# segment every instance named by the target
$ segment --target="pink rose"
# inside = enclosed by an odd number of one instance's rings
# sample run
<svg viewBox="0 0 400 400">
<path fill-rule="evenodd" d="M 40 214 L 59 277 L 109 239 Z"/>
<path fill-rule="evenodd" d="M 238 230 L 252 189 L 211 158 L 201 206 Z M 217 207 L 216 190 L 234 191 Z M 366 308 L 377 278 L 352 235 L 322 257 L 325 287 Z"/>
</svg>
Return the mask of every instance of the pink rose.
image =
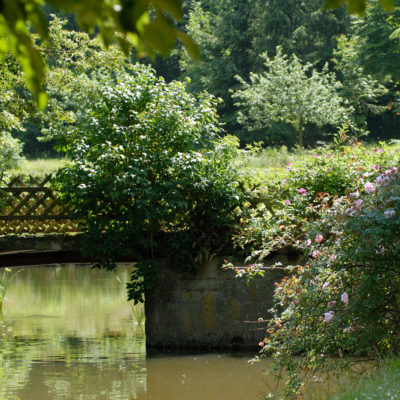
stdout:
<svg viewBox="0 0 400 400">
<path fill-rule="evenodd" d="M 363 202 L 363 201 L 362 199 L 358 199 L 354 202 L 354 206 L 358 209 L 362 207 L 361 206 Z"/>
<path fill-rule="evenodd" d="M 305 195 L 306 194 L 306 190 L 304 188 L 300 188 L 299 190 L 300 194 Z"/>
<path fill-rule="evenodd" d="M 317 234 L 315 238 L 315 240 L 317 243 L 321 243 L 323 240 L 323 236 L 321 234 Z"/>
<path fill-rule="evenodd" d="M 312 257 L 314 258 L 318 258 L 321 253 L 320 251 L 316 250 L 312 253 Z"/>
<path fill-rule="evenodd" d="M 334 312 L 333 311 L 329 311 L 329 312 L 324 313 L 324 322 L 328 322 L 332 320 L 334 315 Z"/>
<path fill-rule="evenodd" d="M 349 302 L 349 297 L 347 293 L 345 291 L 341 296 L 341 298 L 342 302 L 346 304 L 346 306 Z"/>
<path fill-rule="evenodd" d="M 286 199 L 288 200 L 285 200 L 285 204 L 290 205 L 291 204 L 290 200 Z"/>
<path fill-rule="evenodd" d="M 366 182 L 364 185 L 364 189 L 366 193 L 370 193 L 374 192 L 375 188 L 375 185 L 374 184 L 370 182 Z"/>
<path fill-rule="evenodd" d="M 338 257 L 334 254 L 333 254 L 329 257 L 329 261 L 335 261 L 337 258 Z"/>
</svg>

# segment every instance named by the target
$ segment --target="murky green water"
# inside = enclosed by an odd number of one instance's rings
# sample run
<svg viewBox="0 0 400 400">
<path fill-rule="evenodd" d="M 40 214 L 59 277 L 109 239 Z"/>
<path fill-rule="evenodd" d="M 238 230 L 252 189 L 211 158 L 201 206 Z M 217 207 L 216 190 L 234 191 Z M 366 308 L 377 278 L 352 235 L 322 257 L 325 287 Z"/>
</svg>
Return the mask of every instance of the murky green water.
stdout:
<svg viewBox="0 0 400 400">
<path fill-rule="evenodd" d="M 146 357 L 145 339 L 142 325 L 137 323 L 142 310 L 135 310 L 127 303 L 125 289 L 112 272 L 80 267 L 64 267 L 50 268 L 28 268 L 21 272 L 10 284 L 4 306 L 4 318 L 1 329 L 0 370 L 0 400 L 34 400 L 61 399 L 86 400 L 97 399 L 130 400 L 134 399 L 171 400 L 247 400 L 260 398 L 259 394 L 267 389 L 262 373 L 267 361 L 251 365 L 248 361 L 252 354 L 242 355 L 217 354 L 197 355 L 163 355 Z M 130 277 L 128 267 L 120 267 L 117 273 L 123 283 Z"/>
</svg>

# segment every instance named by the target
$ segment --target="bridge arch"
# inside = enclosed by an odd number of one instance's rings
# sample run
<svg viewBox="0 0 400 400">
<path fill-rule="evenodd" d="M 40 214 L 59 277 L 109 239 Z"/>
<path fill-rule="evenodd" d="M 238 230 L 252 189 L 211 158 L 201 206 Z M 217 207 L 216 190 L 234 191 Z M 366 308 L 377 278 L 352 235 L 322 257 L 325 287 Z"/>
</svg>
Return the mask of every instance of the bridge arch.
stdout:
<svg viewBox="0 0 400 400">
<path fill-rule="evenodd" d="M 269 317 L 267 311 L 271 308 L 274 283 L 282 278 L 283 272 L 278 270 L 268 272 L 264 278 L 254 278 L 248 286 L 242 279 L 235 279 L 234 272 L 220 268 L 224 258 L 220 257 L 203 264 L 196 274 L 184 273 L 171 267 L 165 259 L 160 259 L 156 287 L 145 294 L 146 334 L 146 345 L 148 349 L 248 349 L 256 350 L 257 344 L 265 337 L 265 320 Z M 7 267 L 72 263 L 88 263 L 92 260 L 83 258 L 79 252 L 79 235 L 13 235 L 0 237 L 0 267 Z M 294 264 L 300 262 L 299 255 L 279 254 L 268 260 L 268 265 L 280 261 L 284 265 Z M 131 259 L 120 258 L 117 262 L 135 262 Z"/>
</svg>

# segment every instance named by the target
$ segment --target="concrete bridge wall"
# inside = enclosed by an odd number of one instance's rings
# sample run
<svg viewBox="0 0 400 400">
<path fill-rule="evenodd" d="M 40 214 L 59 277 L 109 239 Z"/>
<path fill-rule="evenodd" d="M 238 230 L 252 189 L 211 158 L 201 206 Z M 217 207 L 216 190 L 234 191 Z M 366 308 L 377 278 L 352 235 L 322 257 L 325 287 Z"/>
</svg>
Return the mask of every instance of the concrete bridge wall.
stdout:
<svg viewBox="0 0 400 400">
<path fill-rule="evenodd" d="M 248 287 L 244 279 L 235 277 L 233 271 L 224 270 L 220 268 L 224 259 L 220 258 L 204 264 L 196 275 L 186 274 L 175 271 L 165 264 L 159 270 L 157 288 L 146 293 L 145 302 L 146 328 L 146 343 L 148 348 L 165 349 L 179 349 L 183 348 L 202 349 L 256 349 L 258 344 L 265 336 L 265 322 L 258 322 L 259 319 L 265 320 L 269 318 L 268 310 L 272 307 L 272 296 L 275 282 L 280 280 L 284 275 L 282 270 L 267 271 L 264 278 L 254 278 Z M 296 264 L 302 260 L 298 255 L 278 255 L 268 260 L 269 265 L 279 261 L 284 265 Z"/>
<path fill-rule="evenodd" d="M 269 318 L 268 311 L 271 307 L 274 284 L 284 276 L 281 270 L 267 271 L 264 278 L 254 278 L 247 287 L 245 280 L 236 278 L 233 271 L 220 269 L 224 258 L 217 258 L 203 265 L 195 275 L 174 270 L 164 260 L 160 260 L 160 268 L 158 274 L 158 283 L 156 288 L 147 292 L 145 296 L 146 332 L 146 344 L 149 349 L 256 349 L 258 344 L 265 336 L 265 322 L 258 322 L 259 319 L 265 320 Z M 55 264 L 53 263 L 91 262 L 79 255 L 79 236 L 56 235 L 26 236 L 0 236 L 0 267 L 13 266 Z M 301 257 L 297 255 L 281 254 L 267 260 L 266 265 L 271 265 L 277 261 L 285 265 L 301 263 Z"/>
</svg>

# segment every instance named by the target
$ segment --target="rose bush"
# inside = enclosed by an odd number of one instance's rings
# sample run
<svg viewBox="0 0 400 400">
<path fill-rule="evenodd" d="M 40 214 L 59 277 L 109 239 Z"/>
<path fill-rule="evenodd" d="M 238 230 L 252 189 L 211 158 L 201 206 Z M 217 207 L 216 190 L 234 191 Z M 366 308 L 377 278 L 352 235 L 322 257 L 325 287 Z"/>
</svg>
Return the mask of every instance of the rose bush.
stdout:
<svg viewBox="0 0 400 400">
<path fill-rule="evenodd" d="M 399 153 L 384 146 L 368 152 L 361 144 L 334 151 L 326 150 L 319 152 L 311 160 L 301 162 L 287 171 L 284 179 L 267 185 L 261 198 L 270 196 L 264 208 L 260 206 L 246 222 L 245 228 L 237 234 L 238 245 L 243 246 L 248 237 L 252 237 L 254 267 L 251 273 L 259 273 L 261 259 L 281 246 L 290 246 L 303 252 L 307 258 L 305 264 L 288 267 L 286 277 L 275 285 L 274 305 L 262 345 L 262 352 L 273 356 L 273 371 L 280 377 L 283 369 L 287 374 L 286 397 L 293 398 L 300 395 L 305 381 L 321 372 L 349 366 L 349 357 L 374 358 L 386 353 L 398 353 L 400 348 L 400 190 Z M 277 191 L 274 199 L 272 187 Z"/>
</svg>

